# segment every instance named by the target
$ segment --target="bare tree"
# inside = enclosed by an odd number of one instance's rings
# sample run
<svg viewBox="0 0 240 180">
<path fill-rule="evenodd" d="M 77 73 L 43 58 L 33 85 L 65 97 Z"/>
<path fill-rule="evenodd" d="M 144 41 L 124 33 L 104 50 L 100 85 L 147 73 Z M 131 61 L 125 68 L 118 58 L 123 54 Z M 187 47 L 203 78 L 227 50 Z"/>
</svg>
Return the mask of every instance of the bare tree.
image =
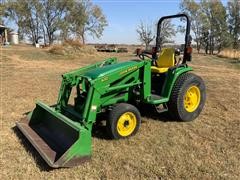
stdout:
<svg viewBox="0 0 240 180">
<path fill-rule="evenodd" d="M 171 37 L 176 33 L 174 26 L 171 22 L 171 19 L 166 19 L 162 21 L 161 25 L 161 29 L 160 36 L 161 36 L 160 41 L 160 46 L 161 46 L 165 43 L 167 43 L 171 41 Z"/>
<path fill-rule="evenodd" d="M 147 24 L 145 24 L 141 21 L 140 25 L 138 26 L 136 30 L 138 34 L 139 38 L 140 41 L 145 44 L 146 48 L 148 48 L 150 44 L 155 38 L 155 32 L 154 34 L 153 29 L 151 25 Z"/>
</svg>

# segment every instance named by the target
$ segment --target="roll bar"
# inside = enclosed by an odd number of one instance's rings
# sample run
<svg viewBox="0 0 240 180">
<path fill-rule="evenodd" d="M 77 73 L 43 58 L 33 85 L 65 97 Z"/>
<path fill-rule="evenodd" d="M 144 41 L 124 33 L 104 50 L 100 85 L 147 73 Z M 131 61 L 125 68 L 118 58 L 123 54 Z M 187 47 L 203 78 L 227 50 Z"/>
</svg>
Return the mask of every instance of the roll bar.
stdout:
<svg viewBox="0 0 240 180">
<path fill-rule="evenodd" d="M 168 19 L 175 18 L 179 18 L 183 17 L 186 18 L 187 23 L 186 24 L 185 42 L 184 48 L 184 52 L 183 61 L 182 63 L 187 63 L 185 62 L 189 59 L 188 57 L 189 55 L 187 53 L 187 46 L 190 41 L 191 41 L 190 30 L 190 22 L 189 17 L 185 14 L 175 14 L 177 15 L 173 15 L 161 17 L 159 21 L 158 20 L 157 29 L 156 46 L 156 52 L 159 52 L 161 50 L 160 43 L 161 29 L 161 25 L 163 21 L 163 20 Z"/>
</svg>

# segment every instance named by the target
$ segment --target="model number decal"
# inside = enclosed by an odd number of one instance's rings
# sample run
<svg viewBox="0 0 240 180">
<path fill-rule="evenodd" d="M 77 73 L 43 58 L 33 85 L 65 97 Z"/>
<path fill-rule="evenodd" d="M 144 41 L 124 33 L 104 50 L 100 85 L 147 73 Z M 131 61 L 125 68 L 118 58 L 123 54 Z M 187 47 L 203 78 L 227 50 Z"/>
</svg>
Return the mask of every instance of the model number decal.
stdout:
<svg viewBox="0 0 240 180">
<path fill-rule="evenodd" d="M 108 80 L 110 78 L 106 77 L 103 77 L 101 80 L 101 82 L 104 82 Z"/>
</svg>

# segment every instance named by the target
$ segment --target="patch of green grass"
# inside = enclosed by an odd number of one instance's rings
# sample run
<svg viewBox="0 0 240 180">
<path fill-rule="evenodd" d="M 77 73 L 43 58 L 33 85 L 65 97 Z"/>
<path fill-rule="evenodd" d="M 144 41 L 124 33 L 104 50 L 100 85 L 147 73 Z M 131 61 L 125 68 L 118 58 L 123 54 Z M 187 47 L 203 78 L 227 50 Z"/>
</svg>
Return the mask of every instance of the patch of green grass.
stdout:
<svg viewBox="0 0 240 180">
<path fill-rule="evenodd" d="M 234 60 L 232 60 L 228 63 L 231 63 L 233 65 L 235 65 L 233 66 L 240 70 L 240 60 L 232 59 Z"/>
<path fill-rule="evenodd" d="M 215 55 L 204 55 L 206 56 L 201 56 L 197 57 L 197 59 L 203 59 L 208 62 L 209 65 L 213 65 L 213 66 L 217 65 L 229 67 L 229 68 L 240 69 L 240 60 L 236 59 L 221 57 L 219 57 Z M 194 58 L 196 59 L 196 57 Z"/>
<path fill-rule="evenodd" d="M 238 59 L 225 58 L 221 57 L 213 56 L 213 60 L 223 63 L 226 63 L 226 65 L 229 65 L 235 68 L 240 69 L 240 60 Z"/>
</svg>

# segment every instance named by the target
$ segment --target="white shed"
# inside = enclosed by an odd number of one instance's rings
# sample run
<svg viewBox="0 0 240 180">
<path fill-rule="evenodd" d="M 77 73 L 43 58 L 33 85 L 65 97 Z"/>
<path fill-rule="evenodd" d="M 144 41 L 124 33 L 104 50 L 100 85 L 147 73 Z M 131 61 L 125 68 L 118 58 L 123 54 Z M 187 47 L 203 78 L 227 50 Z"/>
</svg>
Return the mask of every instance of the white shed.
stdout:
<svg viewBox="0 0 240 180">
<path fill-rule="evenodd" d="M 19 42 L 18 33 L 12 32 L 10 32 L 9 35 L 10 43 L 13 44 L 19 44 Z"/>
</svg>

